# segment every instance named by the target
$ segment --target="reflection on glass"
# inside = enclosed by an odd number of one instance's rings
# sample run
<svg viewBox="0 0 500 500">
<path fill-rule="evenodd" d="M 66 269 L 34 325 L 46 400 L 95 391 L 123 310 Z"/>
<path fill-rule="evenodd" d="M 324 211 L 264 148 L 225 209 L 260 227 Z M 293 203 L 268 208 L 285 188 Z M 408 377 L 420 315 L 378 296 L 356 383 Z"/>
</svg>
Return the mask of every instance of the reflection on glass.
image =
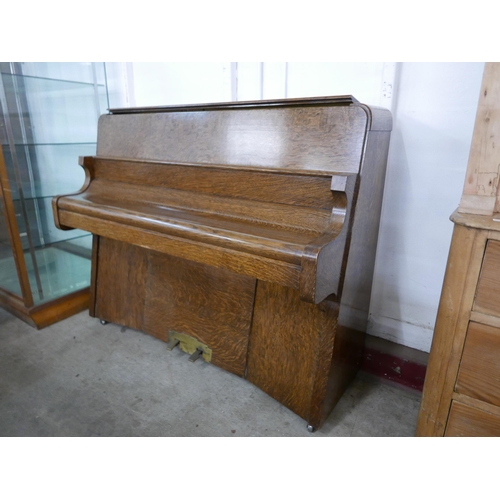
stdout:
<svg viewBox="0 0 500 500">
<path fill-rule="evenodd" d="M 7 223 L 2 204 L 0 202 L 0 286 L 4 289 L 20 297 L 22 294 L 18 277 L 11 244 L 9 237 Z"/>
<path fill-rule="evenodd" d="M 3 151 L 13 198 L 17 201 L 20 197 L 18 185 L 19 180 L 25 198 L 44 197 L 50 197 L 65 193 L 72 193 L 77 191 L 83 186 L 85 178 L 84 171 L 78 163 L 78 156 L 93 156 L 96 152 L 96 143 L 83 144 L 39 145 L 26 146 L 22 145 L 15 146 L 15 156 L 19 178 L 17 182 L 14 173 L 14 159 L 9 147 L 4 146 Z"/>
<path fill-rule="evenodd" d="M 77 83 L 84 83 L 93 84 L 94 78 L 94 67 L 98 84 L 105 84 L 104 71 L 104 64 L 98 64 L 94 65 L 89 62 L 21 62 L 19 65 L 19 71 L 24 76 L 38 77 L 55 80 L 71 81 Z"/>
<path fill-rule="evenodd" d="M 86 235 L 74 240 L 62 242 L 35 250 L 37 269 L 28 264 L 32 260 L 28 259 L 27 265 L 31 288 L 35 305 L 52 300 L 84 288 L 90 286 L 90 257 L 88 248 L 91 241 L 91 235 Z M 36 270 L 41 284 L 41 294 L 38 288 Z"/>
<path fill-rule="evenodd" d="M 107 110 L 108 102 L 104 64 L 81 63 L 0 63 L 0 137 L 8 181 L 8 197 L 12 199 L 13 213 L 8 215 L 13 219 L 20 239 L 34 304 L 40 304 L 88 287 L 90 282 L 91 235 L 80 230 L 60 231 L 54 224 L 51 202 L 54 196 L 76 192 L 83 186 L 85 178 L 84 171 L 78 164 L 78 156 L 95 156 L 98 117 Z M 8 234 L 5 215 L 0 212 L 0 287 L 21 297 L 20 283 Z"/>
<path fill-rule="evenodd" d="M 96 125 L 98 116 L 95 100 L 97 96 L 99 110 L 105 110 L 107 106 L 107 98 L 104 85 L 97 87 L 98 91 L 96 96 L 94 84 L 49 79 L 36 77 L 13 75 L 2 73 L 2 78 L 6 96 L 13 96 L 9 103 L 10 119 L 12 123 L 13 137 L 15 144 L 59 144 L 96 142 L 97 136 L 97 130 Z M 26 116 L 20 117 L 18 111 L 11 103 L 14 99 L 29 111 L 29 124 L 26 120 Z M 25 121 L 23 128 L 19 122 Z"/>
</svg>

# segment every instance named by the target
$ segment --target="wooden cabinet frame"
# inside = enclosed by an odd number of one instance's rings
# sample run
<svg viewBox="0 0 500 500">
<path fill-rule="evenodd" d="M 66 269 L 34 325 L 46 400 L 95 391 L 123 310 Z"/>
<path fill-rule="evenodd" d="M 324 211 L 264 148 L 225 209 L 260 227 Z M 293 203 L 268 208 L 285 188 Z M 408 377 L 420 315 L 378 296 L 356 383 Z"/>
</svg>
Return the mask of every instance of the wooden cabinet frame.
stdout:
<svg viewBox="0 0 500 500">
<path fill-rule="evenodd" d="M 500 314 L 486 312 L 475 304 L 479 280 L 485 279 L 483 263 L 488 241 L 500 241 L 500 163 L 495 142 L 500 132 L 500 63 L 486 63 L 483 77 L 463 195 L 458 208 L 450 218 L 455 224 L 435 328 L 416 431 L 416 436 L 477 436 L 500 435 L 500 407 L 460 392 L 460 387 L 457 383 L 468 330 L 471 322 L 500 329 Z M 500 269 L 489 266 L 490 277 L 498 282 L 500 278 Z M 496 388 L 500 385 L 498 380 L 491 380 Z"/>
</svg>

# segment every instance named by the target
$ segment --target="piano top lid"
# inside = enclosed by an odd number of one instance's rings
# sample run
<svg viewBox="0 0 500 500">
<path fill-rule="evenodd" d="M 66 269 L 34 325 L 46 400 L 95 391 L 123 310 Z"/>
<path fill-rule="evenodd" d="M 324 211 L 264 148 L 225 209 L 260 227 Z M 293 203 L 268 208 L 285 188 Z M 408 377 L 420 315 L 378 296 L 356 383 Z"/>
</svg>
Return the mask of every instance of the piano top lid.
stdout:
<svg viewBox="0 0 500 500">
<path fill-rule="evenodd" d="M 364 146 L 368 131 L 390 131 L 392 121 L 389 111 L 365 105 L 350 96 L 337 96 L 183 105 L 114 109 L 100 117 L 98 127 L 97 156 L 103 158 L 123 158 L 141 160 L 224 166 L 288 172 L 299 172 L 305 175 L 330 175 L 334 173 L 358 173 L 364 153 Z"/>
<path fill-rule="evenodd" d="M 159 106 L 116 108 L 109 109 L 110 114 L 159 113 L 189 111 L 195 111 L 237 109 L 246 108 L 246 109 L 266 107 L 287 107 L 310 106 L 318 106 L 325 105 L 330 106 L 349 105 L 360 102 L 351 95 L 344 95 L 342 96 L 330 96 L 306 98 L 295 98 L 264 100 L 240 101 L 193 104 L 186 104 Z"/>
</svg>

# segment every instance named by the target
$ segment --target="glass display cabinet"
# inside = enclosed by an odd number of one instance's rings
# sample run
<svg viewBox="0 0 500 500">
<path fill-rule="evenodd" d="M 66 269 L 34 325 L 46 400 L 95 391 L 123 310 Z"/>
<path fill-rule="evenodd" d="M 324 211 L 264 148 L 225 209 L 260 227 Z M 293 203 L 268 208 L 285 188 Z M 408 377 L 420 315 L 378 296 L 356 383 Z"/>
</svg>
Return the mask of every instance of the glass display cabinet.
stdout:
<svg viewBox="0 0 500 500">
<path fill-rule="evenodd" d="M 79 230 L 59 231 L 54 225 L 51 204 L 52 196 L 78 191 L 84 183 L 84 171 L 78 164 L 78 156 L 95 155 L 98 117 L 109 107 L 104 63 L 0 63 L 0 138 L 2 146 L 0 156 L 0 305 L 36 328 L 42 328 L 67 317 L 88 307 L 92 236 Z"/>
</svg>

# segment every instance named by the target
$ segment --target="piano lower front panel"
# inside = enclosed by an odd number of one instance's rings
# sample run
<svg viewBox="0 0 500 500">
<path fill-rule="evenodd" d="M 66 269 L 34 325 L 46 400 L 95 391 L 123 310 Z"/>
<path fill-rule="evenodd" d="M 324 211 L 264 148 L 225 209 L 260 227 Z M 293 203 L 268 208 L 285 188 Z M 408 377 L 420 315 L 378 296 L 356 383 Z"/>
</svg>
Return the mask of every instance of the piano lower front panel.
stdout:
<svg viewBox="0 0 500 500">
<path fill-rule="evenodd" d="M 167 342 L 171 331 L 187 335 L 209 347 L 212 354 L 211 363 L 227 371 L 246 379 L 303 418 L 315 428 L 319 428 L 355 374 L 362 352 L 362 337 L 337 325 L 339 305 L 328 300 L 316 305 L 302 301 L 297 290 L 253 278 L 116 240 L 95 236 L 94 246 L 96 269 L 91 286 L 95 302 L 90 309 L 92 314 L 100 319 L 143 331 Z"/>
<path fill-rule="evenodd" d="M 95 315 L 101 319 L 146 332 L 167 342 L 170 331 L 182 333 L 195 338 L 212 349 L 212 363 L 236 375 L 244 376 L 248 343 L 250 332 L 256 279 L 168 255 L 107 238 L 100 238 L 99 247 Z"/>
</svg>

